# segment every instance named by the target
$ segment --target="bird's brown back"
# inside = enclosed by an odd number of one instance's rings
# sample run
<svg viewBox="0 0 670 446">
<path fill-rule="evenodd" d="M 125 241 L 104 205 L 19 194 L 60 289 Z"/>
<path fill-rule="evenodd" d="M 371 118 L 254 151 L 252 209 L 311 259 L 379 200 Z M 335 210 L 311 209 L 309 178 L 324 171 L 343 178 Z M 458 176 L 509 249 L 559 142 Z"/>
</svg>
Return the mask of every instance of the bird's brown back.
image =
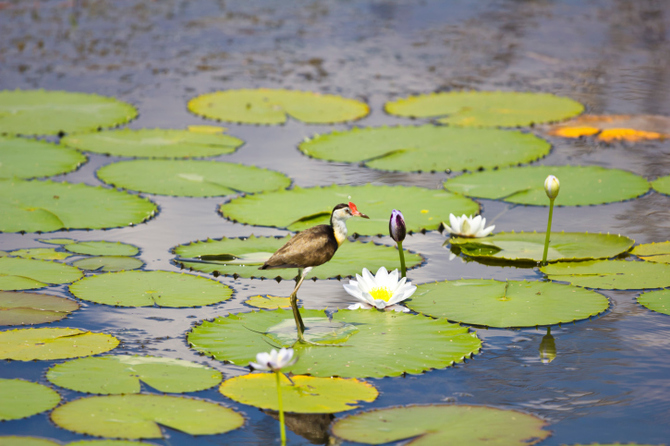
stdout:
<svg viewBox="0 0 670 446">
<path fill-rule="evenodd" d="M 297 268 L 303 268 L 321 265 L 331 259 L 339 246 L 335 238 L 333 230 L 330 225 L 319 225 L 303 231 L 297 234 L 271 256 L 260 269 Z"/>
</svg>

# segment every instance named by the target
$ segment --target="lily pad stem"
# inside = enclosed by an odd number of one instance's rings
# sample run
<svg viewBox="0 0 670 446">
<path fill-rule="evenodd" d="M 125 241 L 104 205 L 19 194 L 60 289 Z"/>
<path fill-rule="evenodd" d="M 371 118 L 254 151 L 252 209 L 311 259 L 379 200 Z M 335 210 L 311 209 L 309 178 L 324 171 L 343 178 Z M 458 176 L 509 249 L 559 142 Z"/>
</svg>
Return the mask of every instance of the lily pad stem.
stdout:
<svg viewBox="0 0 670 446">
<path fill-rule="evenodd" d="M 402 277 L 405 278 L 406 276 L 406 267 L 404 253 L 402 245 L 402 242 L 397 242 L 397 246 L 398 246 L 400 260 L 401 270 Z"/>
<path fill-rule="evenodd" d="M 554 203 L 554 199 L 550 198 L 550 203 L 548 221 L 545 241 L 543 255 L 541 264 L 543 266 L 547 264 L 546 259 L 547 259 L 548 249 L 550 238 L 551 229 Z"/>
<path fill-rule="evenodd" d="M 276 370 L 275 374 L 276 376 L 276 380 L 278 399 L 278 403 L 279 415 L 281 438 L 281 445 L 284 446 L 286 445 L 286 437 L 284 417 L 283 404 L 281 391 L 280 376 L 281 372 Z"/>
</svg>

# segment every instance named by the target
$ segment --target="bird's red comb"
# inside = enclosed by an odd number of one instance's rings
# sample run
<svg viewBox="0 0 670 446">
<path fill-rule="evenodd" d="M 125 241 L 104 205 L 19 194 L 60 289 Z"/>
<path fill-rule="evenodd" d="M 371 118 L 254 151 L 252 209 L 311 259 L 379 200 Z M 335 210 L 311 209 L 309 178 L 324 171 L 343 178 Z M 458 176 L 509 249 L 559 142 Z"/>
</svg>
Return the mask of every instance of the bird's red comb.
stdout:
<svg viewBox="0 0 670 446">
<path fill-rule="evenodd" d="M 352 202 L 348 202 L 348 205 L 352 212 L 354 213 L 358 212 L 356 205 Z"/>
</svg>

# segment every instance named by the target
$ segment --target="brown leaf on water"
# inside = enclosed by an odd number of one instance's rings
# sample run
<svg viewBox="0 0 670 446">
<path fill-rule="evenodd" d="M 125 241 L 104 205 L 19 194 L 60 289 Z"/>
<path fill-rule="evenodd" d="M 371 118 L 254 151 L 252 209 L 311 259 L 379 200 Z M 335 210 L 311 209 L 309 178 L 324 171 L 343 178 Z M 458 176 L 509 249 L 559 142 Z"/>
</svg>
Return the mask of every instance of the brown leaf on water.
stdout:
<svg viewBox="0 0 670 446">
<path fill-rule="evenodd" d="M 557 124 L 545 127 L 547 134 L 569 138 L 576 138 L 584 136 L 594 136 L 600 140 L 608 142 L 620 140 L 632 142 L 647 140 L 670 138 L 670 117 L 658 115 L 583 115 L 576 118 Z"/>
</svg>

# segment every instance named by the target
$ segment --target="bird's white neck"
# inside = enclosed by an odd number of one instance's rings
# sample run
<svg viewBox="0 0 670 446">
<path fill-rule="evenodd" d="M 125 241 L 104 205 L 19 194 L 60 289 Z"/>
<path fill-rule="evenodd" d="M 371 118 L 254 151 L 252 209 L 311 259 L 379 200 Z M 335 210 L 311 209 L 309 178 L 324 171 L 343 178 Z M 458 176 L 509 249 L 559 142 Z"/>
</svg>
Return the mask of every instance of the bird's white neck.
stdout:
<svg viewBox="0 0 670 446">
<path fill-rule="evenodd" d="M 347 233 L 346 220 L 342 219 L 337 219 L 333 218 L 331 223 L 333 228 L 335 237 L 339 247 L 347 238 Z"/>
</svg>

